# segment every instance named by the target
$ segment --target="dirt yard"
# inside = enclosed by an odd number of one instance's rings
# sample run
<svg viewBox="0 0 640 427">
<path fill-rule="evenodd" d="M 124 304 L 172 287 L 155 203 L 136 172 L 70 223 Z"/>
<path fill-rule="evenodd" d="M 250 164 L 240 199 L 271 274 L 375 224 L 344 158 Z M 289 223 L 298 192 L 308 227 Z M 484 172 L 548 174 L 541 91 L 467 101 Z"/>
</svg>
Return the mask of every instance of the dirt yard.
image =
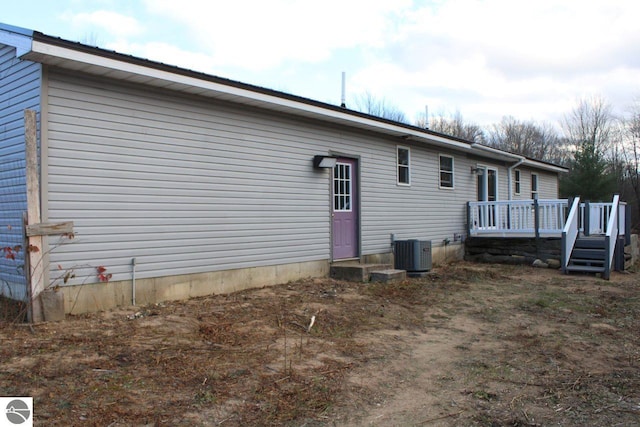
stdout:
<svg viewBox="0 0 640 427">
<path fill-rule="evenodd" d="M 460 263 L 433 270 L 429 277 L 392 285 L 351 283 L 328 280 L 308 280 L 264 289 L 68 318 L 65 322 L 29 326 L 5 323 L 0 324 L 0 396 L 34 396 L 35 425 L 45 426 L 216 426 L 279 425 L 302 426 L 623 426 L 640 425 L 640 282 L 638 273 L 613 274 L 610 281 L 582 275 L 562 276 L 558 271 L 517 267 Z"/>
</svg>

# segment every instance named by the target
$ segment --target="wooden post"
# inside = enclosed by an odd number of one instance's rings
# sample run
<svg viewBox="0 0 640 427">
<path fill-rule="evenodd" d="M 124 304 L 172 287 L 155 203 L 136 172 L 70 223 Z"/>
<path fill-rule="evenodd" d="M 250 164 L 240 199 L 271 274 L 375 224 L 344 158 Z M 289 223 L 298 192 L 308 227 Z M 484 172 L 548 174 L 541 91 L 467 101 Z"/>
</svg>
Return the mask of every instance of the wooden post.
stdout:
<svg viewBox="0 0 640 427">
<path fill-rule="evenodd" d="M 533 202 L 534 206 L 534 216 L 535 238 L 539 240 L 540 234 L 540 219 L 539 204 L 538 199 L 539 198 L 535 197 Z"/>
<path fill-rule="evenodd" d="M 24 110 L 25 134 L 26 174 L 27 198 L 27 224 L 37 224 L 41 222 L 40 211 L 40 189 L 37 150 L 37 127 L 36 112 L 32 110 Z M 28 274 L 29 320 L 33 322 L 39 322 L 43 320 L 43 314 L 39 295 L 44 289 L 44 279 L 42 235 L 27 236 L 27 244 L 25 248 L 25 260 L 28 256 L 29 270 Z"/>
<path fill-rule="evenodd" d="M 586 200 L 584 204 L 583 228 L 583 234 L 588 237 L 590 234 L 590 224 L 591 220 L 590 201 Z"/>
<path fill-rule="evenodd" d="M 467 202 L 467 236 L 471 238 L 472 224 L 471 209 L 470 202 Z"/>
</svg>

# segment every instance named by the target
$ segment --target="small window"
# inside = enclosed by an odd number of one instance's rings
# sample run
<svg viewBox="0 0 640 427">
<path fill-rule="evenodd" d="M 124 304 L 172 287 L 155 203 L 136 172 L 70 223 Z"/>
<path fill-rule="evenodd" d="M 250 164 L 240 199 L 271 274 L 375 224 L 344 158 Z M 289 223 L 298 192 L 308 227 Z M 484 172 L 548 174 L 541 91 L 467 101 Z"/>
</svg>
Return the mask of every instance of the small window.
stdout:
<svg viewBox="0 0 640 427">
<path fill-rule="evenodd" d="M 521 174 L 520 170 L 515 170 L 514 173 L 515 189 L 515 193 L 516 195 L 520 195 L 521 191 Z"/>
<path fill-rule="evenodd" d="M 453 157 L 443 155 L 439 155 L 439 165 L 440 187 L 443 188 L 454 188 L 454 161 Z"/>
<path fill-rule="evenodd" d="M 352 210 L 351 200 L 352 196 L 352 178 L 351 165 L 347 163 L 337 163 L 334 169 L 334 212 L 351 212 Z"/>
<path fill-rule="evenodd" d="M 401 147 L 397 147 L 397 185 L 410 185 L 410 152 L 409 148 Z"/>
<path fill-rule="evenodd" d="M 531 178 L 531 195 L 532 199 L 537 199 L 538 197 L 538 175 L 532 173 Z"/>
</svg>

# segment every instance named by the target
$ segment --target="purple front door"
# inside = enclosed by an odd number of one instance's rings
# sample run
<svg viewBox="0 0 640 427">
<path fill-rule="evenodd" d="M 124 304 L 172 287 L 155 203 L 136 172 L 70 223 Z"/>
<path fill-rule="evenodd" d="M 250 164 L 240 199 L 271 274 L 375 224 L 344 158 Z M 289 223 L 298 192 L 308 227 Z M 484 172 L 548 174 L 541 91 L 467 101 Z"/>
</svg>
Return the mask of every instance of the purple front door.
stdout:
<svg viewBox="0 0 640 427">
<path fill-rule="evenodd" d="M 358 210 L 357 187 L 356 176 L 357 178 L 357 160 L 340 158 L 334 168 L 332 194 L 333 201 L 332 205 L 333 234 L 332 238 L 333 244 L 333 259 L 355 258 L 359 255 L 358 232 L 359 228 L 358 223 Z"/>
</svg>

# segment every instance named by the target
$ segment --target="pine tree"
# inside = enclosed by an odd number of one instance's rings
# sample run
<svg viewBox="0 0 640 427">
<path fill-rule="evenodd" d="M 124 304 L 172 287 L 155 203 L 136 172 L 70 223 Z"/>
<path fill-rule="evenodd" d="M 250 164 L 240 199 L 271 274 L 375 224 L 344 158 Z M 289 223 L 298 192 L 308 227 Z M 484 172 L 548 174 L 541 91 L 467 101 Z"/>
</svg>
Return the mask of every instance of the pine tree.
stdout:
<svg viewBox="0 0 640 427">
<path fill-rule="evenodd" d="M 563 197 L 567 197 L 580 196 L 582 200 L 588 200 L 596 202 L 601 201 L 610 201 L 616 189 L 616 176 L 610 169 L 610 164 L 593 141 L 583 141 L 578 147 L 570 164 L 570 172 L 560 182 L 560 192 Z"/>
</svg>

